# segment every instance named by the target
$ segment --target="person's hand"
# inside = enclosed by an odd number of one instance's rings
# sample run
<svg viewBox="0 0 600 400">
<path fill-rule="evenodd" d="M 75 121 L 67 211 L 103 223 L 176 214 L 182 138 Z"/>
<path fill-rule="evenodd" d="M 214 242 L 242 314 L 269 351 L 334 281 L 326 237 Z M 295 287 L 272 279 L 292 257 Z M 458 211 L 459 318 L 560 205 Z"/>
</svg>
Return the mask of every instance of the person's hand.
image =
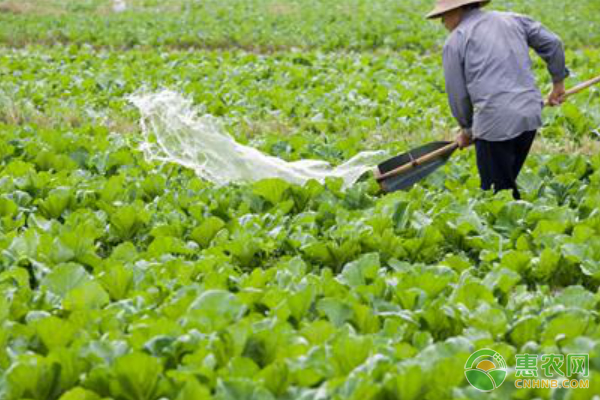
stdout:
<svg viewBox="0 0 600 400">
<path fill-rule="evenodd" d="M 470 135 L 463 129 L 461 129 L 456 139 L 456 142 L 461 150 L 468 147 L 472 145 L 472 139 Z"/>
<path fill-rule="evenodd" d="M 559 82 L 554 84 L 553 89 L 548 99 L 548 104 L 553 107 L 561 105 L 566 100 L 565 96 L 566 92 L 565 89 L 564 80 L 563 82 Z"/>
</svg>

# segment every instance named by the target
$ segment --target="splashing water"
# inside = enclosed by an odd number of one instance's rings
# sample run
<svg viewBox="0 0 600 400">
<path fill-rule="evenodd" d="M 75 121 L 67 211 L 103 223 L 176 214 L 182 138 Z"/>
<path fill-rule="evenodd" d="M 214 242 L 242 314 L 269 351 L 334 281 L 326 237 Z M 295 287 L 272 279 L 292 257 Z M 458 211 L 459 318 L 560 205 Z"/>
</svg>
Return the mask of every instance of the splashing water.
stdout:
<svg viewBox="0 0 600 400">
<path fill-rule="evenodd" d="M 123 12 L 126 11 L 127 7 L 125 0 L 113 0 L 113 11 L 117 13 Z"/>
<path fill-rule="evenodd" d="M 383 151 L 369 152 L 362 152 L 343 164 L 333 168 L 328 162 L 317 160 L 305 160 L 290 162 L 265 154 L 254 148 L 238 143 L 222 129 L 218 119 L 210 115 L 201 115 L 193 106 L 191 101 L 174 91 L 164 90 L 156 93 L 131 95 L 129 99 L 140 111 L 143 140 L 140 148 L 148 160 L 156 160 L 166 162 L 173 162 L 192 169 L 200 176 L 216 184 L 253 181 L 269 178 L 280 178 L 292 183 L 302 184 L 311 179 L 323 182 L 326 177 L 338 177 L 343 179 L 346 187 L 352 185 L 362 174 L 371 169 L 387 154 Z"/>
</svg>

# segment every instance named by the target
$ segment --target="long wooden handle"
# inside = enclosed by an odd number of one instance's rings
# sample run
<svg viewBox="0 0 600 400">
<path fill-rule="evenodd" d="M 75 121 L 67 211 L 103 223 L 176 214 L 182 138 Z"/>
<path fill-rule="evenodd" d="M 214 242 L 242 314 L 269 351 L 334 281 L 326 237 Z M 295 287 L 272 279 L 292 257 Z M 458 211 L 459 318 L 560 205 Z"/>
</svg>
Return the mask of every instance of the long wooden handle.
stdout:
<svg viewBox="0 0 600 400">
<path fill-rule="evenodd" d="M 582 83 L 574 87 L 567 91 L 566 92 L 564 97 L 565 99 L 586 89 L 590 87 L 599 83 L 600 83 L 600 76 L 599 76 L 587 81 Z M 548 100 L 545 101 L 545 106 L 549 106 L 550 105 Z"/>
<path fill-rule="evenodd" d="M 382 175 L 377 167 L 374 171 L 375 179 L 379 182 L 391 177 L 396 176 L 434 159 L 438 157 L 446 155 L 453 152 L 458 148 L 458 142 L 454 142 L 442 148 L 423 156 Z M 599 76 L 588 81 L 582 83 L 572 88 L 566 92 L 564 97 L 567 98 L 584 90 L 596 84 L 600 83 L 600 76 Z M 544 105 L 548 106 L 550 102 L 546 101 Z"/>
<path fill-rule="evenodd" d="M 458 142 L 453 142 L 444 147 L 434 151 L 414 160 L 411 162 L 401 166 L 384 174 L 380 173 L 377 167 L 374 171 L 376 180 L 381 181 L 393 176 L 399 175 L 400 174 L 439 157 L 446 155 L 453 152 L 458 148 Z"/>
</svg>

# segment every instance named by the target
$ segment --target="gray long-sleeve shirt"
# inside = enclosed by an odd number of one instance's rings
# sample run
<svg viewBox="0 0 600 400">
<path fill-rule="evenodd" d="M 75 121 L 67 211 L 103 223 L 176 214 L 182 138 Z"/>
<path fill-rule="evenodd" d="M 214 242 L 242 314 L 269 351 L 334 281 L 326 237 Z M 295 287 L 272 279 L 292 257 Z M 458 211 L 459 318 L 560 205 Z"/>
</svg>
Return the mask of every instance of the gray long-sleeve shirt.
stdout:
<svg viewBox="0 0 600 400">
<path fill-rule="evenodd" d="M 554 82 L 561 82 L 570 74 L 565 65 L 565 55 L 561 40 L 554 34 L 532 19 L 516 14 L 475 9 L 467 12 L 459 25 L 449 36 L 443 49 L 443 61 L 447 92 L 452 112 L 461 127 L 471 132 L 474 138 L 492 141 L 502 141 L 511 139 L 526 131 L 535 130 L 542 126 L 542 118 L 543 98 L 536 84 L 532 68 L 532 61 L 529 55 L 529 47 L 533 48 L 546 63 Z"/>
</svg>

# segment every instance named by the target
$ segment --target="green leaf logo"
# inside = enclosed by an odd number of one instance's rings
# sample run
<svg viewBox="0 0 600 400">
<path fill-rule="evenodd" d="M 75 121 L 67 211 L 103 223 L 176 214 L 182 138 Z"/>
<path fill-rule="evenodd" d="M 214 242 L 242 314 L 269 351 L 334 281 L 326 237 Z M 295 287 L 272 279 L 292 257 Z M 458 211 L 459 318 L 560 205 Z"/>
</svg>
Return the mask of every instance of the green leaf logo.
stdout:
<svg viewBox="0 0 600 400">
<path fill-rule="evenodd" d="M 496 351 L 489 349 L 482 349 L 472 354 L 465 365 L 465 375 L 469 383 L 475 388 L 484 392 L 489 392 L 500 387 L 503 383 L 507 374 L 507 365 L 503 357 Z"/>
</svg>

